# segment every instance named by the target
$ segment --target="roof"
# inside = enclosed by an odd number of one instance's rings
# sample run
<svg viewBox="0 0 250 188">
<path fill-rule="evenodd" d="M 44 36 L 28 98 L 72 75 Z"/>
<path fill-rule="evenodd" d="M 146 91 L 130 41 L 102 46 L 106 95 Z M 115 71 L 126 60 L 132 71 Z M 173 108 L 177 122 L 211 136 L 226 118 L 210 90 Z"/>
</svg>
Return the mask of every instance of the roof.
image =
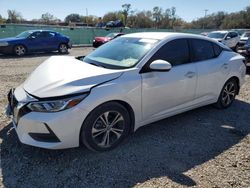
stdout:
<svg viewBox="0 0 250 188">
<path fill-rule="evenodd" d="M 224 30 L 220 30 L 216 31 L 212 31 L 211 33 L 218 33 L 225 34 L 229 32 L 230 31 Z"/>
<path fill-rule="evenodd" d="M 208 38 L 200 35 L 184 33 L 168 32 L 140 32 L 142 33 L 137 33 L 127 34 L 120 37 L 124 37 L 139 38 L 151 39 L 160 40 L 169 38 L 178 37 L 195 38 L 200 38 L 208 40 Z"/>
<path fill-rule="evenodd" d="M 40 32 L 44 31 L 51 32 L 55 32 L 56 34 L 56 32 L 52 30 L 42 29 L 37 29 L 35 30 L 27 30 L 27 32 L 36 32 L 40 31 Z"/>
</svg>

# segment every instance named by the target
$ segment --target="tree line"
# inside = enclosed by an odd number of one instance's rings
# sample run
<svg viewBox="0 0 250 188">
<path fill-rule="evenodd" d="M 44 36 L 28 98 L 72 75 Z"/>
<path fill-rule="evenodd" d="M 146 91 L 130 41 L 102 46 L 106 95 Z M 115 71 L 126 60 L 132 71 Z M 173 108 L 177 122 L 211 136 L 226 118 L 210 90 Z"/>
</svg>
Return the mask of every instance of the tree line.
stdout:
<svg viewBox="0 0 250 188">
<path fill-rule="evenodd" d="M 42 14 L 40 18 L 31 20 L 32 23 L 43 24 L 59 24 L 70 25 L 73 23 L 84 23 L 90 26 L 94 26 L 99 23 L 106 23 L 110 21 L 121 20 L 126 27 L 135 28 L 161 28 L 170 29 L 177 28 L 200 29 L 202 28 L 207 29 L 219 29 L 242 28 L 250 28 L 250 5 L 243 10 L 236 12 L 232 13 L 228 13 L 221 11 L 214 13 L 208 15 L 197 19 L 190 22 L 185 21 L 177 15 L 177 11 L 175 7 L 164 9 L 160 7 L 156 6 L 151 10 L 142 10 L 144 11 L 133 10 L 131 4 L 124 4 L 121 6 L 121 10 L 106 13 L 103 17 L 99 17 L 92 15 L 86 16 L 75 13 L 66 16 L 63 21 L 57 18 L 53 15 L 49 13 Z M 7 10 L 8 18 L 3 18 L 0 14 L 0 23 L 23 23 L 28 22 L 23 18 L 21 13 L 15 10 Z"/>
</svg>

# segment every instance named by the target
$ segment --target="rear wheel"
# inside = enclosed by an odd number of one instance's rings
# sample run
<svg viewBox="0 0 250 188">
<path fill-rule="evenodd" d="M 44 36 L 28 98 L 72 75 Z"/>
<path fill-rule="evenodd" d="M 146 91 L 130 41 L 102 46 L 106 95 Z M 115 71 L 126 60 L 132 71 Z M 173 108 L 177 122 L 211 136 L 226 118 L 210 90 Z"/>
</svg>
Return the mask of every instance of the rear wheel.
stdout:
<svg viewBox="0 0 250 188">
<path fill-rule="evenodd" d="M 59 53 L 64 54 L 68 53 L 68 46 L 65 44 L 63 43 L 59 45 L 58 49 Z"/>
<path fill-rule="evenodd" d="M 15 55 L 20 56 L 22 56 L 26 54 L 26 48 L 22 45 L 17 45 L 14 47 L 14 51 Z"/>
<path fill-rule="evenodd" d="M 128 112 L 125 107 L 118 103 L 114 102 L 110 102 L 102 105 L 93 110 L 88 116 L 84 122 L 81 133 L 81 141 L 90 149 L 94 151 L 106 151 L 112 149 L 122 142 L 129 134 L 131 120 L 130 122 L 130 116 Z"/>
<path fill-rule="evenodd" d="M 223 87 L 218 100 L 215 105 L 216 107 L 221 109 L 229 107 L 233 102 L 234 101 L 239 89 L 239 87 L 237 83 L 236 79 L 231 79 L 227 81 Z"/>
</svg>

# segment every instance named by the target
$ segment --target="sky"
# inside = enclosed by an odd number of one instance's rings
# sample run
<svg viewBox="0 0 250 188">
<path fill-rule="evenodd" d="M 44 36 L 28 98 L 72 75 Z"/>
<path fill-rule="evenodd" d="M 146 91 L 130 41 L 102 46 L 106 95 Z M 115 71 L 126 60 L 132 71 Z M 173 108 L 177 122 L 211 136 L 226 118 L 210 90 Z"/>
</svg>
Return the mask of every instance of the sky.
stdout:
<svg viewBox="0 0 250 188">
<path fill-rule="evenodd" d="M 28 20 L 40 18 L 42 14 L 48 12 L 58 18 L 62 20 L 69 14 L 73 13 L 77 13 L 81 15 L 86 15 L 86 11 L 89 15 L 93 15 L 101 17 L 106 13 L 110 11 L 116 11 L 121 9 L 121 5 L 127 3 L 131 4 L 133 10 L 152 10 L 156 6 L 163 7 L 161 8 L 165 9 L 175 6 L 177 11 L 176 14 L 180 17 L 187 21 L 191 21 L 200 17 L 203 17 L 205 13 L 204 9 L 208 10 L 207 15 L 219 11 L 225 11 L 229 13 L 238 11 L 243 10 L 246 6 L 250 6 L 250 0 L 87 0 L 89 1 L 83 0 L 0 0 L 0 13 L 3 17 L 7 18 L 7 9 L 16 10 L 22 14 L 23 18 Z"/>
</svg>

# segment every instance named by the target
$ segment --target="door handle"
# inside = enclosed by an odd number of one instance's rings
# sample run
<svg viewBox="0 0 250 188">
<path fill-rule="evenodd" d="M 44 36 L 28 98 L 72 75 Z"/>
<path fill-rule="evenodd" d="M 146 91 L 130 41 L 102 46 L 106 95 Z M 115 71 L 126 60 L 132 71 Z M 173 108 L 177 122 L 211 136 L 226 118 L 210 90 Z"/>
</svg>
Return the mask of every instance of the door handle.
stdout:
<svg viewBox="0 0 250 188">
<path fill-rule="evenodd" d="M 225 69 L 228 69 L 228 63 L 225 63 L 221 66 Z"/>
<path fill-rule="evenodd" d="M 186 73 L 185 76 L 189 78 L 193 78 L 195 76 L 195 72 L 192 72 L 190 71 Z"/>
</svg>

